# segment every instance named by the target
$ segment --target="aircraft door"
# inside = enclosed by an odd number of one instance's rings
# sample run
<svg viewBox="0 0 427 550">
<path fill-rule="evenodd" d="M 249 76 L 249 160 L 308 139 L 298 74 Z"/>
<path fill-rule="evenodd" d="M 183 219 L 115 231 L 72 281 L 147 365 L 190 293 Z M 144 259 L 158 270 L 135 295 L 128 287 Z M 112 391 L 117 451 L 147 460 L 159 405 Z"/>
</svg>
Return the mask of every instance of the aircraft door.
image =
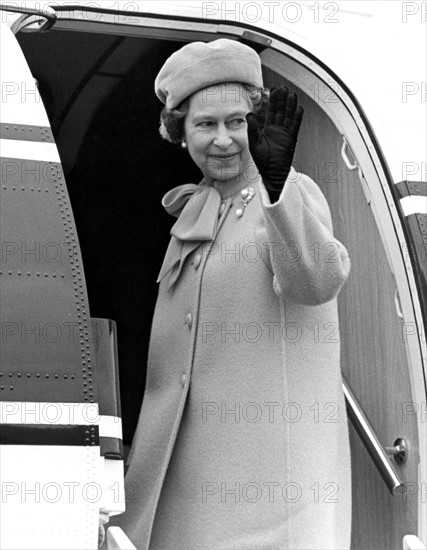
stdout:
<svg viewBox="0 0 427 550">
<path fill-rule="evenodd" d="M 380 226 L 376 217 L 380 204 L 381 184 L 366 175 L 372 171 L 362 161 L 369 156 L 367 146 L 351 139 L 354 134 L 341 113 L 348 112 L 342 103 L 340 85 L 331 78 L 323 80 L 301 64 L 276 51 L 266 49 L 261 53 L 266 87 L 286 85 L 297 94 L 305 113 L 294 160 L 297 171 L 307 174 L 320 186 L 331 208 L 335 235 L 348 248 L 352 264 L 351 273 L 338 298 L 340 327 L 320 326 L 313 333 L 314 338 L 333 341 L 340 340 L 342 373 L 360 410 L 355 412 L 368 419 L 380 442 L 383 464 L 397 481 L 387 487 L 351 423 L 350 434 L 352 469 L 352 549 L 400 549 L 405 535 L 420 534 L 418 522 L 421 485 L 419 436 L 422 420 L 418 410 L 421 406 L 418 390 L 425 396 L 425 388 L 422 382 L 422 368 L 415 372 L 416 366 L 410 363 L 407 349 L 413 346 L 420 350 L 413 317 L 405 318 L 400 307 L 403 294 L 399 288 L 397 275 L 392 268 L 388 246 L 384 241 L 385 228 Z M 408 452 L 399 463 L 397 444 L 398 438 L 404 439 Z"/>
<path fill-rule="evenodd" d="M 1 315 L 2 343 L 0 373 L 0 418 L 1 518 L 0 547 L 11 549 L 94 549 L 98 547 L 98 525 L 111 515 L 124 511 L 120 410 L 118 404 L 118 382 L 116 374 L 114 322 L 91 319 L 79 242 L 60 160 L 48 119 L 34 79 L 13 33 L 6 24 L 1 25 L 1 227 L 2 243 L 1 282 Z M 100 379 L 110 404 L 108 408 L 98 389 Z"/>
</svg>

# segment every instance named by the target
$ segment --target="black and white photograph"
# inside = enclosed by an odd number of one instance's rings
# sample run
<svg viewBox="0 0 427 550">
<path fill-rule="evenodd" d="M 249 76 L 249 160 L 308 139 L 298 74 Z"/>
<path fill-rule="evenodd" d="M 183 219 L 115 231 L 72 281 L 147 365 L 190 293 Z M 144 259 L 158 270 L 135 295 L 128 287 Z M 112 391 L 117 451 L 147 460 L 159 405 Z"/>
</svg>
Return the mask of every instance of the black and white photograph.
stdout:
<svg viewBox="0 0 427 550">
<path fill-rule="evenodd" d="M 427 1 L 374 0 L 228 1 L 169 0 L 131 1 L 16 1 L 0 1 L 0 242 L 0 550 L 427 550 Z"/>
</svg>

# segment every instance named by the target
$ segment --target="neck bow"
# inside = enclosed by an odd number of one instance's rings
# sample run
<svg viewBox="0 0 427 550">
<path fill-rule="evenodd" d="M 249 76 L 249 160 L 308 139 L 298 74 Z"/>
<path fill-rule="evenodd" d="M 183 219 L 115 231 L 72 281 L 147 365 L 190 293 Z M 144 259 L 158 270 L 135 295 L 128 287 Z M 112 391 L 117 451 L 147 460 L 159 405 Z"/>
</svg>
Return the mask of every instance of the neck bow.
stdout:
<svg viewBox="0 0 427 550">
<path fill-rule="evenodd" d="M 209 242 L 214 239 L 218 220 L 218 212 L 221 202 L 221 196 L 215 188 L 202 184 L 184 184 L 169 191 L 162 199 L 162 204 L 168 213 L 178 218 L 170 232 L 172 236 L 157 281 L 158 283 L 169 273 L 167 288 L 169 292 L 177 281 L 181 273 L 186 257 L 192 252 L 203 242 Z"/>
</svg>

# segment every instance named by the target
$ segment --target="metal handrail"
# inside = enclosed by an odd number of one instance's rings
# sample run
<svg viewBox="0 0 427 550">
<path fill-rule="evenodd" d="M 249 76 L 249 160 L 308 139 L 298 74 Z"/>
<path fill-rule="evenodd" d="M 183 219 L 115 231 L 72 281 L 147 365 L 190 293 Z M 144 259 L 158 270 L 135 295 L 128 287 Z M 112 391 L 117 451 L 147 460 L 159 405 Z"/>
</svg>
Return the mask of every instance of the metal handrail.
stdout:
<svg viewBox="0 0 427 550">
<path fill-rule="evenodd" d="M 357 399 L 351 390 L 345 379 L 343 377 L 343 390 L 346 401 L 348 415 L 359 436 L 392 495 L 404 488 L 404 483 L 400 480 L 399 476 L 389 458 L 387 452 L 381 443 L 370 422 Z"/>
</svg>

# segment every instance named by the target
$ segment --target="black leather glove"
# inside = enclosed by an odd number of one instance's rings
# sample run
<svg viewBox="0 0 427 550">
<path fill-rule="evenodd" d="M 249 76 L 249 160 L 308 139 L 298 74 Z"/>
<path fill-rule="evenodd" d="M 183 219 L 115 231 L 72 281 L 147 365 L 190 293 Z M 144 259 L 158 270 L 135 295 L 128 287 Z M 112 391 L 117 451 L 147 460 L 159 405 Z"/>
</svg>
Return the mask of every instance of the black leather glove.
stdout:
<svg viewBox="0 0 427 550">
<path fill-rule="evenodd" d="M 264 122 L 260 121 L 259 114 L 248 113 L 246 117 L 248 128 L 249 149 L 253 159 L 262 177 L 270 198 L 271 202 L 277 202 L 290 170 L 299 131 L 304 111 L 302 106 L 297 106 L 297 95 L 289 92 L 288 87 L 284 86 L 280 88 L 271 88 Z"/>
</svg>

